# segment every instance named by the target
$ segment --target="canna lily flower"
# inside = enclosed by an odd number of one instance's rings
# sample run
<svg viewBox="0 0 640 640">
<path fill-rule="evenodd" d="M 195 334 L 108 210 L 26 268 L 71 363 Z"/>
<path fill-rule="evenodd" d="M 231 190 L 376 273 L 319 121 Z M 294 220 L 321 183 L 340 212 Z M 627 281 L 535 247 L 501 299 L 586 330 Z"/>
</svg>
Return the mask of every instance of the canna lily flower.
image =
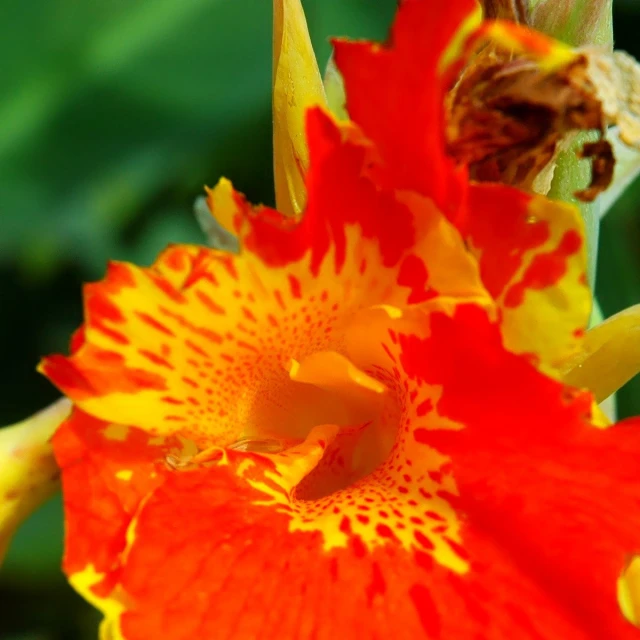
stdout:
<svg viewBox="0 0 640 640">
<path fill-rule="evenodd" d="M 308 154 L 304 129 L 305 110 L 313 104 L 325 104 L 324 89 L 307 29 L 305 17 L 299 0 L 274 0 L 274 34 L 273 115 L 274 137 L 274 179 L 278 209 L 288 215 L 299 214 L 304 207 L 306 196 L 303 176 L 308 167 Z M 0 431 L 0 565 L 12 536 L 23 520 L 53 494 L 59 487 L 57 468 L 50 443 L 51 436 L 69 412 L 61 409 L 66 406 L 66 401 L 62 400 L 29 419 Z M 197 201 L 195 211 L 199 222 L 212 245 L 225 250 L 236 251 L 235 239 L 225 232 L 211 216 L 205 202 Z"/>
<path fill-rule="evenodd" d="M 195 246 L 170 246 L 149 269 L 112 262 L 103 281 L 85 286 L 85 323 L 72 339 L 71 354 L 45 357 L 40 368 L 74 403 L 73 413 L 54 434 L 53 445 L 62 476 L 67 531 L 64 568 L 73 586 L 106 615 L 101 632 L 105 638 L 465 638 L 639 638 L 636 552 L 640 547 L 640 420 L 607 427 L 590 392 L 562 383 L 563 365 L 581 353 L 590 307 L 582 224 L 575 208 L 504 185 L 470 183 L 466 170 L 445 153 L 443 97 L 474 42 L 492 32 L 526 48 L 534 35 L 505 23 L 482 24 L 474 0 L 405 0 L 400 6 L 389 45 L 336 41 L 334 58 L 345 80 L 349 122 L 338 122 L 319 106 L 306 111 L 308 160 L 304 212 L 296 215 L 251 205 L 224 179 L 208 195 L 209 210 L 223 228 L 238 237 L 238 255 Z M 548 64 L 567 50 L 531 47 Z"/>
</svg>

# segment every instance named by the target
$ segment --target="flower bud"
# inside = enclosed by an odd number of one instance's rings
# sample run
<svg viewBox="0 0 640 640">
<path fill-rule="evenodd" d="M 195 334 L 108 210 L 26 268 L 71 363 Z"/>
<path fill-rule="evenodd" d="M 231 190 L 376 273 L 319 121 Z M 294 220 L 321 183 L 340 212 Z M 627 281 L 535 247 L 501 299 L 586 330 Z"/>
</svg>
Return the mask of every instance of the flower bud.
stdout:
<svg viewBox="0 0 640 640">
<path fill-rule="evenodd" d="M 322 80 L 312 46 L 303 9 L 300 0 L 274 0 L 273 57 L 273 126 L 274 172 L 277 208 L 283 213 L 293 215 L 301 213 L 306 203 L 306 190 L 304 180 L 309 161 L 305 131 L 305 117 L 307 108 L 316 104 L 326 105 Z"/>
<path fill-rule="evenodd" d="M 530 26 L 553 37 L 573 46 L 595 45 L 612 49 L 613 43 L 612 8 L 612 0 L 565 0 L 561 2 L 557 0 L 530 0 Z"/>
</svg>

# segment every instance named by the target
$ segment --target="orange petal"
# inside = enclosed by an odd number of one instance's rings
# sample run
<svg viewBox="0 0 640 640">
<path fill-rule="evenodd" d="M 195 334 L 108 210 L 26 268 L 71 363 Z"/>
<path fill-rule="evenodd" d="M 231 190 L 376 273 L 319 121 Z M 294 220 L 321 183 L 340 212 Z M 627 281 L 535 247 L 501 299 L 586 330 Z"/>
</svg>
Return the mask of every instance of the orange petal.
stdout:
<svg viewBox="0 0 640 640">
<path fill-rule="evenodd" d="M 126 640 L 139 640 L 163 633 L 177 639 L 198 637 L 334 637 L 392 637 L 400 621 L 408 637 L 520 637 L 524 632 L 546 638 L 634 637 L 617 608 L 616 582 L 625 550 L 638 543 L 639 519 L 632 507 L 638 499 L 639 425 L 602 432 L 588 427 L 590 400 L 584 393 L 568 396 L 562 385 L 542 376 L 526 360 L 503 350 L 498 326 L 482 310 L 466 305 L 449 314 L 433 313 L 426 336 L 389 336 L 387 373 L 378 371 L 399 402 L 387 426 L 396 429 L 396 445 L 387 460 L 369 476 L 324 494 L 312 494 L 346 450 L 335 427 L 319 426 L 302 445 L 274 455 L 215 450 L 201 464 L 167 472 L 151 463 L 160 452 L 145 451 L 144 440 L 133 440 L 126 460 L 121 442 L 103 438 L 100 444 L 90 426 L 76 422 L 73 447 L 60 459 L 67 494 L 68 548 L 73 549 L 80 534 L 97 549 L 111 549 L 110 570 L 90 589 Z M 140 482 L 93 489 L 98 499 L 88 500 L 86 476 L 105 482 L 118 465 L 140 473 Z M 75 585 L 101 572 L 89 566 L 92 554 L 85 552 L 85 564 L 65 565 Z M 112 528 L 98 527 L 83 533 L 75 522 L 87 521 L 88 513 L 111 513 Z M 118 505 L 122 491 L 137 490 L 130 509 L 105 509 L 107 498 Z M 155 472 L 162 476 L 146 489 L 141 479 Z M 627 520 L 615 518 L 620 511 L 630 514 Z M 616 486 L 630 487 L 628 492 L 613 492 Z"/>
<path fill-rule="evenodd" d="M 614 393 L 640 371 L 640 305 L 635 305 L 611 317 L 587 332 L 580 352 L 567 359 L 562 368 L 565 382 L 573 386 L 587 388 L 593 393 L 597 402 L 601 402 Z"/>
<path fill-rule="evenodd" d="M 552 627 L 544 632 L 531 625 L 544 638 L 634 638 L 638 633 L 621 617 L 616 595 L 616 584 L 627 557 L 640 546 L 640 466 L 636 463 L 640 452 L 640 419 L 633 420 L 601 431 L 590 426 L 592 401 L 590 394 L 573 390 L 540 374 L 526 359 L 504 350 L 498 325 L 489 321 L 484 310 L 461 305 L 453 317 L 434 316 L 431 321 L 431 335 L 425 341 L 412 336 L 400 339 L 403 351 L 402 363 L 408 374 L 423 384 L 438 385 L 443 393 L 435 405 L 439 415 L 463 426 L 459 431 L 432 430 L 427 423 L 418 440 L 450 457 L 452 474 L 459 493 L 458 510 L 467 514 L 468 528 L 480 527 L 502 550 L 554 600 L 554 606 L 566 612 L 578 627 L 571 634 Z M 466 547 L 466 529 L 461 530 Z"/>
<path fill-rule="evenodd" d="M 308 153 L 304 127 L 306 109 L 312 105 L 327 104 L 322 81 L 309 35 L 303 9 L 300 0 L 274 0 L 273 67 L 273 118 L 274 172 L 277 208 L 286 215 L 298 214 L 303 210 L 306 200 L 304 177 L 308 167 Z"/>
<path fill-rule="evenodd" d="M 22 522 L 27 517 L 58 489 L 58 468 L 53 457 L 50 441 L 53 434 L 69 413 L 72 403 L 63 398 L 25 421 L 0 430 L 0 563 L 15 531 Z"/>
<path fill-rule="evenodd" d="M 198 451 L 193 445 L 177 437 L 155 438 L 137 429 L 106 423 L 76 410 L 58 431 L 53 440 L 56 459 L 62 471 L 62 478 L 67 538 L 72 543 L 66 545 L 63 567 L 69 575 L 74 576 L 73 585 L 92 602 L 111 592 L 115 583 L 116 558 L 125 550 L 130 533 L 127 529 L 138 509 L 142 499 L 163 483 L 172 471 L 174 460 L 187 460 Z"/>
</svg>

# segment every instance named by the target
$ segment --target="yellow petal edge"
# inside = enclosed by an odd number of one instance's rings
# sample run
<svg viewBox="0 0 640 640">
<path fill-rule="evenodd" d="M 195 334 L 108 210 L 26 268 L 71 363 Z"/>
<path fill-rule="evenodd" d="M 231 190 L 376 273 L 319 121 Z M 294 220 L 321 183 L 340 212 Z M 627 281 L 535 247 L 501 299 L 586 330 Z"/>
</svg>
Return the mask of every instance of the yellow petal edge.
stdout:
<svg viewBox="0 0 640 640">
<path fill-rule="evenodd" d="M 305 134 L 305 112 L 311 105 L 327 105 L 323 84 L 311 42 L 303 9 L 300 0 L 274 0 L 273 49 L 273 92 L 272 97 L 273 119 L 274 175 L 277 209 L 285 214 L 296 215 L 303 211 L 306 201 L 304 175 L 308 167 L 309 158 Z"/>
<path fill-rule="evenodd" d="M 47 408 L 26 420 L 11 426 L 0 429 L 0 563 L 4 557 L 11 538 L 22 521 L 58 489 L 58 469 L 52 451 L 50 440 L 56 429 L 69 414 L 72 403 L 64 397 Z"/>
<path fill-rule="evenodd" d="M 566 383 L 576 387 L 587 388 L 592 391 L 598 404 L 603 401 L 627 382 L 640 371 L 640 305 L 635 305 L 613 316 L 590 330 L 586 334 L 582 351 L 565 364 L 563 368 L 563 378 Z"/>
</svg>

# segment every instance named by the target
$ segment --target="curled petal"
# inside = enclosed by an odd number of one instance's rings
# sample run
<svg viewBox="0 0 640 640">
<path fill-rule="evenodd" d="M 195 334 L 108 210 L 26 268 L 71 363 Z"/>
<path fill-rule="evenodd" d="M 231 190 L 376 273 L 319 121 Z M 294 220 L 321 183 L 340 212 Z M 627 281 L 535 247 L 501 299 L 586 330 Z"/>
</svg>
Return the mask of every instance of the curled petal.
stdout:
<svg viewBox="0 0 640 640">
<path fill-rule="evenodd" d="M 597 402 L 601 402 L 615 392 L 640 371 L 640 305 L 636 305 L 611 317 L 587 332 L 583 343 L 582 350 L 563 364 L 564 379 L 566 383 L 577 387 L 586 388 L 593 392 Z"/>
<path fill-rule="evenodd" d="M 71 404 L 69 400 L 63 398 L 25 421 L 0 430 L 0 562 L 5 552 L 11 537 L 22 521 L 57 490 L 59 473 L 50 442 L 51 437 L 70 412 Z"/>
<path fill-rule="evenodd" d="M 309 106 L 326 103 L 324 88 L 309 35 L 303 9 L 300 0 L 274 0 L 273 67 L 273 122 L 274 172 L 277 208 L 286 215 L 298 214 L 303 210 L 306 200 L 304 177 L 308 167 L 308 153 L 305 135 L 305 112 Z"/>
</svg>

